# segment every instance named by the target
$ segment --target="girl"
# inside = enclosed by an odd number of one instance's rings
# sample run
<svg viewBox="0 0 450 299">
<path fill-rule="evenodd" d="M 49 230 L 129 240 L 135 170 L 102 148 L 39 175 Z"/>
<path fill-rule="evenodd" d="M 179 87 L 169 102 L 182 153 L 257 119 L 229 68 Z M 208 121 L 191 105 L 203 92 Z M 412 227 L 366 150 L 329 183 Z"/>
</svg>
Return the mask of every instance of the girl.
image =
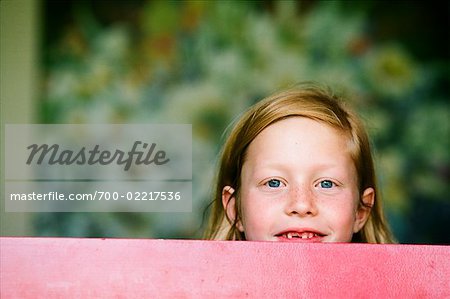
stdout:
<svg viewBox="0 0 450 299">
<path fill-rule="evenodd" d="M 298 88 L 279 93 L 263 100 L 249 109 L 236 124 L 229 135 L 222 152 L 211 215 L 205 238 L 219 240 L 242 240 L 316 242 L 347 242 L 392 243 L 393 239 L 384 216 L 380 197 L 377 190 L 373 162 L 368 137 L 358 117 L 343 106 L 339 99 L 328 90 L 310 85 L 303 85 Z"/>
</svg>

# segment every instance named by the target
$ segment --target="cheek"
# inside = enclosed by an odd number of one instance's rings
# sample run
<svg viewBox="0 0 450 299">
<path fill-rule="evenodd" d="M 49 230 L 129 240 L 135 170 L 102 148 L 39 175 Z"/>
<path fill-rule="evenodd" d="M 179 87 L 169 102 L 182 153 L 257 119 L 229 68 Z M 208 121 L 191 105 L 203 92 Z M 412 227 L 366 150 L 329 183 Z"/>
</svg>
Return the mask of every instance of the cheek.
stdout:
<svg viewBox="0 0 450 299">
<path fill-rule="evenodd" d="M 326 215 L 322 215 L 328 220 L 330 226 L 332 226 L 334 230 L 342 235 L 353 235 L 353 225 L 355 222 L 356 213 L 356 209 L 357 203 L 355 198 L 349 197 L 343 198 L 336 198 L 324 205 L 322 212 Z"/>
<path fill-rule="evenodd" d="M 265 204 L 263 200 L 256 195 L 251 192 L 243 192 L 241 198 L 241 219 L 246 236 L 247 240 L 256 240 L 261 239 L 262 234 L 267 231 L 270 226 L 271 220 L 271 210 L 270 205 Z"/>
</svg>

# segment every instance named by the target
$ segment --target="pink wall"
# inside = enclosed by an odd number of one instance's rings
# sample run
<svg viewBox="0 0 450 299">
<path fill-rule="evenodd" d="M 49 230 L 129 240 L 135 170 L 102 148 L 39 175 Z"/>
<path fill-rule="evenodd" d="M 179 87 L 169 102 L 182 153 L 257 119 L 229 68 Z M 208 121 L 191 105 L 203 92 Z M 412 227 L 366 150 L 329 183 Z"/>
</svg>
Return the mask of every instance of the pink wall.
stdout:
<svg viewBox="0 0 450 299">
<path fill-rule="evenodd" d="M 345 244 L 306 244 L 255 242 L 233 242 L 170 240 L 124 239 L 29 238 L 1 238 L 1 298 L 186 298 L 369 298 L 450 298 L 450 246 L 396 245 Z"/>
</svg>

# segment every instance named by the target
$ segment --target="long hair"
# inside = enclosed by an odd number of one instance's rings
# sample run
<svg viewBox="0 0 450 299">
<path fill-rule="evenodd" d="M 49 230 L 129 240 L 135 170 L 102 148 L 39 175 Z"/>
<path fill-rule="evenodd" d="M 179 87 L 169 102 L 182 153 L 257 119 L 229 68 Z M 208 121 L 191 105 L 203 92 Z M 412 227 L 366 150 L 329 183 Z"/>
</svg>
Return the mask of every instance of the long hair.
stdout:
<svg viewBox="0 0 450 299">
<path fill-rule="evenodd" d="M 274 123 L 287 118 L 296 116 L 309 118 L 326 124 L 343 132 L 350 139 L 350 152 L 357 170 L 360 198 L 360 205 L 364 205 L 361 196 L 365 189 L 370 187 L 375 190 L 375 200 L 368 219 L 363 228 L 353 236 L 353 242 L 378 243 L 394 243 L 393 238 L 384 215 L 380 195 L 378 191 L 372 155 L 368 136 L 362 123 L 352 111 L 345 107 L 341 99 L 332 93 L 329 89 L 308 84 L 275 94 L 257 103 L 248 110 L 233 127 L 224 145 L 219 162 L 219 167 L 216 180 L 214 199 L 212 203 L 209 221 L 204 237 L 208 239 L 223 240 L 245 240 L 244 234 L 238 230 L 236 226 L 241 214 L 239 196 L 240 192 L 241 172 L 248 146 L 264 129 Z M 222 191 L 225 186 L 231 186 L 235 189 L 236 209 L 237 218 L 233 220 L 228 219 L 222 203 Z"/>
</svg>

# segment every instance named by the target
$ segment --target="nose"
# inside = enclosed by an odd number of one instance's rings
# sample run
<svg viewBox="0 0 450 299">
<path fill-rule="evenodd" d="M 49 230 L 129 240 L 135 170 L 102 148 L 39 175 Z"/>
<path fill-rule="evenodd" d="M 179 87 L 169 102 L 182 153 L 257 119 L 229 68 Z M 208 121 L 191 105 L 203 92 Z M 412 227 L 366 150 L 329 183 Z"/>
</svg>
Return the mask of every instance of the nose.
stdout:
<svg viewBox="0 0 450 299">
<path fill-rule="evenodd" d="M 311 189 L 306 187 L 298 187 L 290 190 L 288 197 L 289 197 L 286 202 L 285 210 L 286 214 L 294 216 L 297 215 L 302 217 L 313 216 L 317 215 L 318 209 L 316 203 L 315 197 Z"/>
</svg>

